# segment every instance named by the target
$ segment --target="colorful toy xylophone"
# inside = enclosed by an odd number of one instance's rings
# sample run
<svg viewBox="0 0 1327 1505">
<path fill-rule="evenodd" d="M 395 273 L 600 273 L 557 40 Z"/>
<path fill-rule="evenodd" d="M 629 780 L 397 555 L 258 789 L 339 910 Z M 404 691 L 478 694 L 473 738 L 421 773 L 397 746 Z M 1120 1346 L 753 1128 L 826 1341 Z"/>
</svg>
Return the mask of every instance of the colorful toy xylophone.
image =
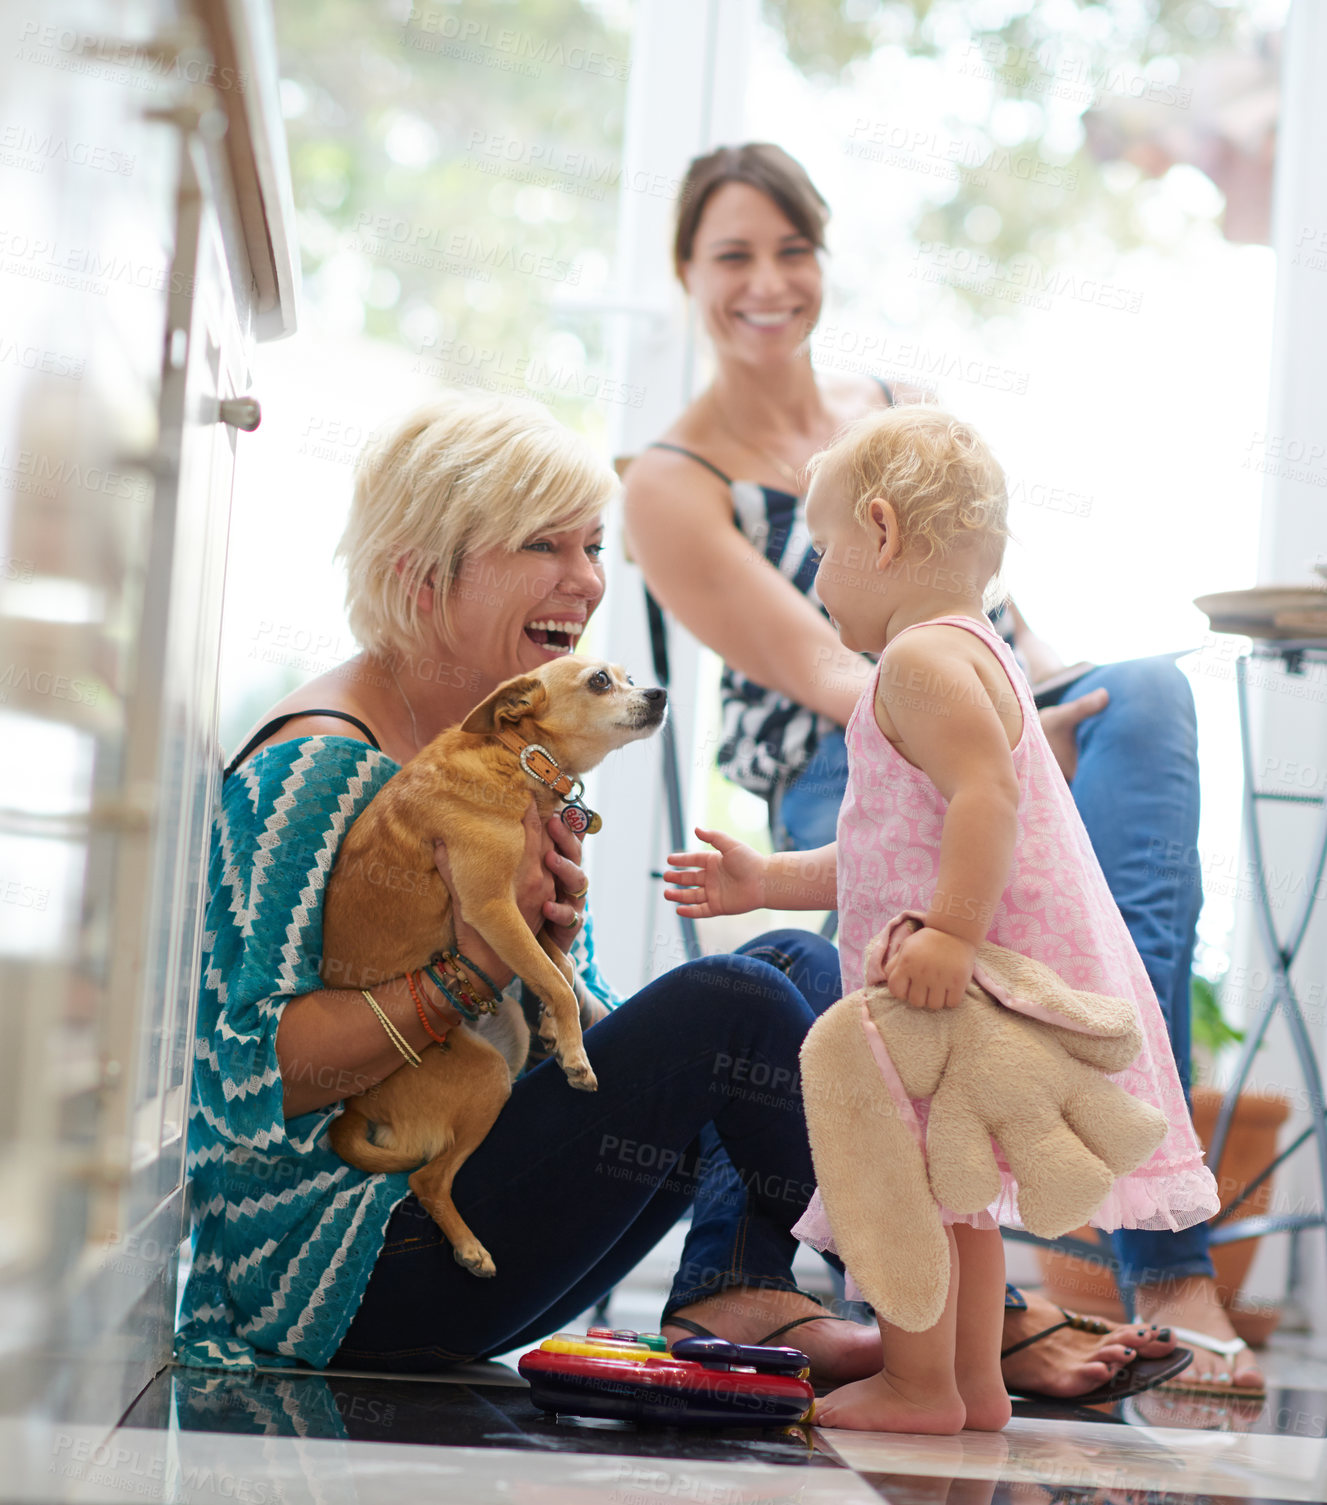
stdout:
<svg viewBox="0 0 1327 1505">
<path fill-rule="evenodd" d="M 623 1329 L 591 1328 L 586 1335 L 559 1333 L 521 1357 L 517 1370 L 530 1384 L 531 1399 L 541 1410 L 570 1415 L 678 1425 L 767 1426 L 812 1420 L 815 1393 L 808 1381 L 809 1359 L 793 1348 L 736 1345 L 720 1338 L 695 1337 L 679 1340 L 670 1350 L 664 1336 Z"/>
</svg>

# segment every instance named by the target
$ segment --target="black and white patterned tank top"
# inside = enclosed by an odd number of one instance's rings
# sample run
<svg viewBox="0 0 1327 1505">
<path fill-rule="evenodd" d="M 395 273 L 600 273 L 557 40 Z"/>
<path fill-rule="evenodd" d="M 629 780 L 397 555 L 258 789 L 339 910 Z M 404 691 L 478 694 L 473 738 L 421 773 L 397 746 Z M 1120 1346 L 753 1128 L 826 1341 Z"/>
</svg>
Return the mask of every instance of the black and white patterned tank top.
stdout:
<svg viewBox="0 0 1327 1505">
<path fill-rule="evenodd" d="M 717 758 L 718 769 L 734 783 L 768 799 L 780 785 L 786 786 L 809 764 L 821 738 L 837 729 L 833 719 L 796 703 L 725 665 L 721 679 L 722 739 Z M 649 446 L 686 455 L 718 477 L 730 490 L 735 525 L 768 562 L 829 619 L 813 588 L 817 566 L 805 520 L 805 498 L 751 481 L 734 480 L 702 456 L 675 444 L 660 442 Z M 890 406 L 894 401 L 890 387 L 880 382 Z"/>
</svg>

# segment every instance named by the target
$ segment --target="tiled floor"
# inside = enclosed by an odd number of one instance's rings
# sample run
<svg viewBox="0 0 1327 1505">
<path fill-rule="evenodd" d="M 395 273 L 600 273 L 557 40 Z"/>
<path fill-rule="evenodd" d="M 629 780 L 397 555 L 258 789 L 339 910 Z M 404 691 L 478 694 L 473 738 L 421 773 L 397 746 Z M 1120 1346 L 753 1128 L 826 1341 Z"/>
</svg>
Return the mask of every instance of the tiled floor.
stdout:
<svg viewBox="0 0 1327 1505">
<path fill-rule="evenodd" d="M 534 1410 L 520 1381 L 504 1366 L 477 1366 L 467 1373 L 430 1380 L 268 1371 L 244 1378 L 175 1370 L 160 1376 L 109 1440 L 75 1427 L 55 1435 L 29 1478 L 3 1480 L 0 1497 L 29 1500 L 165 1500 L 394 1505 L 430 1500 L 495 1505 L 647 1505 L 680 1500 L 722 1505 L 922 1505 L 1125 1505 L 1218 1505 L 1226 1500 L 1320 1502 L 1327 1499 L 1327 1391 L 1275 1389 L 1267 1405 L 1236 1416 L 1219 1406 L 1149 1409 L 1128 1402 L 1115 1413 L 1052 1413 L 1022 1406 L 1005 1432 L 936 1439 L 796 1429 L 717 1433 L 638 1429 L 624 1424 L 553 1420 Z"/>
<path fill-rule="evenodd" d="M 1081 1505 L 1220 1505 L 1224 1502 L 1327 1502 L 1327 1366 L 1302 1339 L 1278 1338 L 1264 1356 L 1272 1387 L 1265 1405 L 1227 1405 L 1152 1393 L 1109 1410 L 1084 1412 L 1020 1404 L 1005 1432 L 936 1439 L 799 1429 L 712 1432 L 639 1429 L 625 1424 L 548 1418 L 535 1409 L 511 1363 L 487 1364 L 429 1379 L 279 1370 L 240 1377 L 174 1369 L 158 1377 L 109 1437 L 81 1427 L 0 1437 L 0 1457 L 28 1460 L 0 1476 L 0 1500 L 242 1502 L 246 1505 L 412 1505 L 422 1500 L 495 1505 L 652 1505 L 681 1500 L 716 1505 Z M 613 1298 L 612 1322 L 648 1328 L 656 1323 L 671 1252 L 663 1246 Z"/>
</svg>

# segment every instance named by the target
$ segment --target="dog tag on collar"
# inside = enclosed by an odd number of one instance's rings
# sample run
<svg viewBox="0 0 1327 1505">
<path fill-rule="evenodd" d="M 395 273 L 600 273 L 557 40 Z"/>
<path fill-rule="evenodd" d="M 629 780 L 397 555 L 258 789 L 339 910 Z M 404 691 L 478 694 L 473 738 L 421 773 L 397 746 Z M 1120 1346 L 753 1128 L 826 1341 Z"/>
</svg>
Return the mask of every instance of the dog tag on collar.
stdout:
<svg viewBox="0 0 1327 1505">
<path fill-rule="evenodd" d="M 579 800 L 570 800 L 564 806 L 560 813 L 561 818 L 569 830 L 577 836 L 596 834 L 602 827 L 602 820 L 598 813 L 590 810 Z"/>
</svg>

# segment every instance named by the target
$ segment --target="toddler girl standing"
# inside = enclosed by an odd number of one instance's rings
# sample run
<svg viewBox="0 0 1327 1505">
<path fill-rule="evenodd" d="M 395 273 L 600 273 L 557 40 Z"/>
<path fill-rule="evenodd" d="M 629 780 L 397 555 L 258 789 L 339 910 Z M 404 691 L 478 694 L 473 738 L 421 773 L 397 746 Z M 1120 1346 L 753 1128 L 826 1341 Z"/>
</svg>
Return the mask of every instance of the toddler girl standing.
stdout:
<svg viewBox="0 0 1327 1505">
<path fill-rule="evenodd" d="M 839 906 L 843 991 L 878 982 L 914 1007 L 953 1007 L 971 979 L 976 947 L 987 939 L 1049 965 L 1075 988 L 1135 1000 L 1145 1040 L 1137 1060 L 1114 1080 L 1165 1113 L 1171 1129 L 1149 1162 L 1116 1183 L 1092 1221 L 1101 1227 L 1180 1228 L 1205 1220 L 1218 1210 L 1216 1189 L 1191 1126 L 1159 1007 L 1038 721 L 1029 686 L 983 612 L 983 597 L 1000 564 L 1007 534 L 1005 478 L 988 448 L 969 426 L 931 406 L 908 406 L 873 415 L 850 428 L 814 460 L 805 520 L 821 559 L 815 588 L 846 648 L 880 656 L 877 672 L 846 728 L 850 773 L 835 843 L 816 851 L 764 856 L 717 831 L 697 830 L 716 851 L 671 854 L 666 896 L 696 918 L 760 908 L 809 909 Z M 914 1433 L 1001 1428 L 1011 1414 L 999 1367 L 1004 1295 L 1003 1251 L 997 1220 L 1016 1224 L 1016 1187 L 1006 1170 L 1001 1196 L 989 1211 L 967 1218 L 946 1212 L 952 1279 L 938 1326 L 917 1335 L 880 1322 L 886 1363 L 882 1374 L 835 1390 L 817 1409 L 821 1425 Z M 925 925 L 884 961 L 882 931 L 903 909 L 925 912 Z M 818 1248 L 834 1247 L 818 1194 L 794 1232 Z"/>
</svg>

